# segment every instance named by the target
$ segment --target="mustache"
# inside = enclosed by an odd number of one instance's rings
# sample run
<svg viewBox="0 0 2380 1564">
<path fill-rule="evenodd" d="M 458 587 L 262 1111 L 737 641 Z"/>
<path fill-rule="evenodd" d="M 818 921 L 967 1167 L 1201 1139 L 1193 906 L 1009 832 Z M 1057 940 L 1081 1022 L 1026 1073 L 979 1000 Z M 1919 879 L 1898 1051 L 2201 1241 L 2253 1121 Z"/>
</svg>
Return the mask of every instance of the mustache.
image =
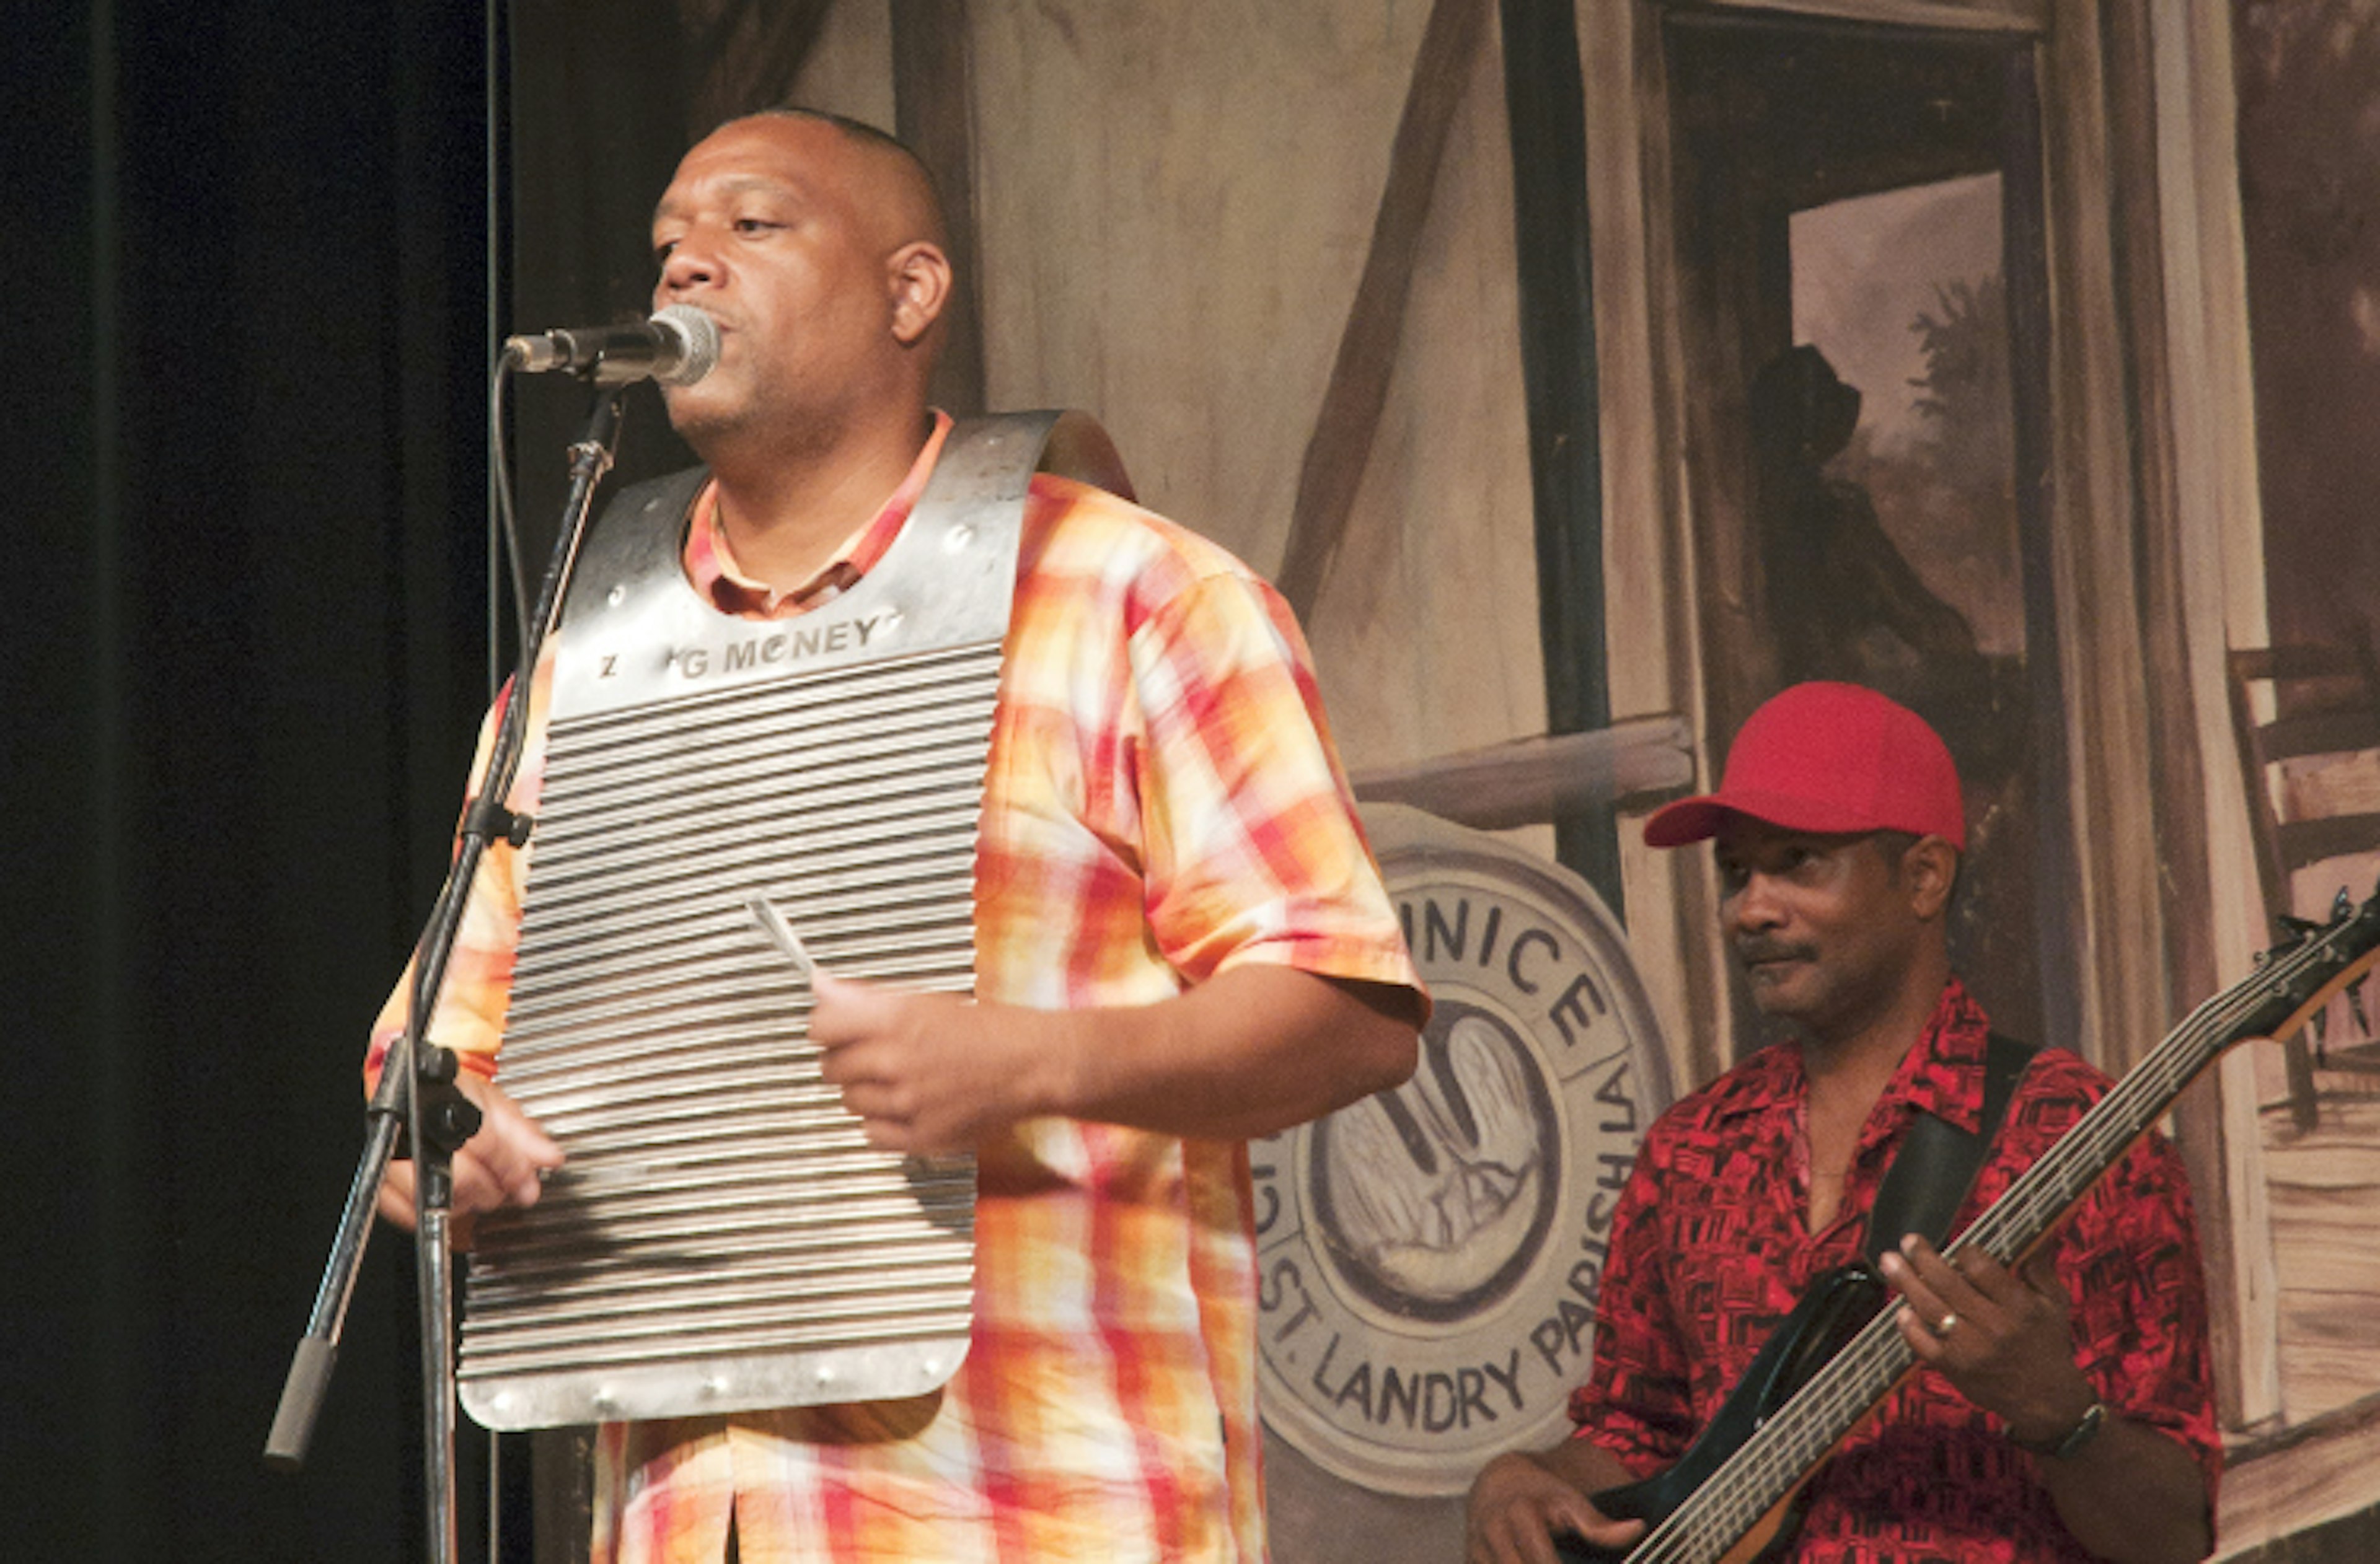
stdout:
<svg viewBox="0 0 2380 1564">
<path fill-rule="evenodd" d="M 1749 965 L 1769 961 L 1811 959 L 1815 953 L 1809 946 L 1765 937 L 1748 937 L 1735 940 L 1734 949 L 1739 960 Z"/>
</svg>

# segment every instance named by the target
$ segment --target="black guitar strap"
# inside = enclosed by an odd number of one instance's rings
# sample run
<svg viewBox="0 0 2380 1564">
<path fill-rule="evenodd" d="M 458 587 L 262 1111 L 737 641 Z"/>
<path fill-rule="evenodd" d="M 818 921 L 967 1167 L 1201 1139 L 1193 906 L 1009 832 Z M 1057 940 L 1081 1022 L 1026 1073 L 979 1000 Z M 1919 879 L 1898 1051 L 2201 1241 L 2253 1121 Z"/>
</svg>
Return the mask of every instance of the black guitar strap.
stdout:
<svg viewBox="0 0 2380 1564">
<path fill-rule="evenodd" d="M 1988 1035 L 1978 1132 L 1972 1134 L 1935 1114 L 1920 1113 L 1887 1170 L 1868 1218 L 1864 1255 L 1872 1267 L 1909 1232 L 1919 1232 L 1939 1248 L 1981 1170 L 2018 1083 L 2035 1052 L 2035 1047 L 1994 1032 Z"/>
</svg>

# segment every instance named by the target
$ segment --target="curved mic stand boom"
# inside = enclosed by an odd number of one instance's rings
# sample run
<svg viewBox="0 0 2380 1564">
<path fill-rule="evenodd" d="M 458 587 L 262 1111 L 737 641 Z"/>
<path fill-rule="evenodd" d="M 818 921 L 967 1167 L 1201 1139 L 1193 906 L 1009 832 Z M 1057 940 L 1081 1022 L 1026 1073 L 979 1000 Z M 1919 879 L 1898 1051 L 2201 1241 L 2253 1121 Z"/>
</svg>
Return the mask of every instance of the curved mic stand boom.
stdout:
<svg viewBox="0 0 2380 1564">
<path fill-rule="evenodd" d="M 291 1471 L 301 1465 L 336 1356 L 336 1345 L 383 1179 L 402 1126 L 414 1158 L 427 1498 L 431 1564 L 454 1564 L 457 1544 L 455 1490 L 455 1376 L 449 1235 L 453 1156 L 479 1127 L 480 1111 L 455 1086 L 456 1059 L 426 1037 L 480 863 L 495 839 L 525 845 L 533 823 L 504 806 L 522 750 L 534 674 L 582 542 L 595 489 L 612 465 L 625 386 L 616 384 L 598 394 L 579 440 L 570 447 L 570 484 L 555 549 L 525 631 L 521 661 L 506 690 L 486 777 L 464 814 L 456 854 L 417 950 L 407 1027 L 384 1058 L 382 1078 L 368 1108 L 368 1136 L 305 1335 L 297 1349 L 263 1455 L 268 1464 Z"/>
</svg>

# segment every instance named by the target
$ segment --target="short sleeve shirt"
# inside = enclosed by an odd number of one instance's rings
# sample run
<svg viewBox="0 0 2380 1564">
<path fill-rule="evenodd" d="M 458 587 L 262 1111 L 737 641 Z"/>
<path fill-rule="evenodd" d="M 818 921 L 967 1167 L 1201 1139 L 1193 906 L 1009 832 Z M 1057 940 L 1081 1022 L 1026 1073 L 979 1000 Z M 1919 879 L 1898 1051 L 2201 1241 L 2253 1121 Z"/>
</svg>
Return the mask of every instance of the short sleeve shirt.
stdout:
<svg viewBox="0 0 2380 1564">
<path fill-rule="evenodd" d="M 1806 1231 L 1805 1079 L 1797 1045 L 1773 1046 L 1675 1106 L 1651 1130 L 1620 1202 L 1598 1304 L 1591 1373 L 1571 1407 L 1581 1435 L 1610 1449 L 1640 1478 L 1672 1463 L 1716 1415 L 1772 1329 L 1819 1277 L 1859 1257 L 1868 1212 L 1892 1153 L 1919 1112 L 1934 1112 L 1972 1132 L 1980 1113 L 1986 1020 L 1955 979 L 1864 1127 L 1839 1211 L 1822 1232 Z M 2204 1285 L 2184 1172 L 2173 1149 L 2152 1131 L 2078 1205 L 2047 1251 L 2071 1299 L 2076 1361 L 2114 1414 L 2149 1425 L 2180 1442 L 2204 1474 L 2210 1512 L 2221 1458 L 2213 1401 Z M 1969 1405 L 1939 1375 L 1922 1367 L 1887 1398 L 1880 1417 L 1852 1436 L 1810 1484 L 1795 1558 L 1868 1564 L 1937 1559 L 2026 1561 L 2089 1558 L 2063 1527 L 2027 1456 L 2008 1443 L 1998 1419 Z M 2039 1052 L 2015 1093 L 1990 1158 L 1954 1228 L 1963 1228 L 2104 1095 L 2109 1081 L 2070 1052 Z"/>
<path fill-rule="evenodd" d="M 597 1443 L 596 1564 L 719 1558 L 732 1515 L 745 1564 L 808 1560 L 1260 1560 L 1265 1555 L 1254 1384 L 1255 1271 L 1245 1146 L 1046 1118 L 1019 1123 L 979 1148 L 975 1327 L 967 1358 L 942 1392 L 911 1400 L 605 1426 Z M 1300 632 L 1279 595 L 1223 550 L 1111 494 L 1044 475 L 1028 498 L 977 857 L 977 993 L 984 1000 L 1040 1009 L 1148 1004 L 1243 963 L 1419 988 L 1395 918 L 1357 824 Z M 477 1069 L 493 1071 L 529 852 L 499 847 L 486 866 L 435 1031 Z M 697 502 L 685 547 L 687 578 L 726 612 L 789 617 L 865 574 L 905 520 L 949 424 L 941 419 L 908 480 L 810 582 L 781 595 L 740 577 L 706 501 Z M 513 806 L 534 808 L 543 758 L 543 668 Z M 403 1016 L 402 986 L 375 1034 L 383 1043 Z"/>
</svg>

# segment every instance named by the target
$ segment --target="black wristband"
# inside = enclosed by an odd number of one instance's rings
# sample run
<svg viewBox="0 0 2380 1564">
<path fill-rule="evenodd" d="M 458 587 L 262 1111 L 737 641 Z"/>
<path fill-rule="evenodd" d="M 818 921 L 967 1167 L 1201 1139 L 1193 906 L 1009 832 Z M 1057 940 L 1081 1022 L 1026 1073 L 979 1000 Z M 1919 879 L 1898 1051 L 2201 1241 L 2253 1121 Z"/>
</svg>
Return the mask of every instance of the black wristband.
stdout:
<svg viewBox="0 0 2380 1564">
<path fill-rule="evenodd" d="M 2107 1416 L 2107 1408 L 2104 1402 L 2095 1400 L 2070 1429 L 2056 1438 L 2042 1440 L 2029 1440 L 2010 1432 L 2008 1437 L 2010 1443 L 2029 1453 L 2055 1460 L 2067 1460 L 2077 1454 L 2096 1437 Z"/>
</svg>

